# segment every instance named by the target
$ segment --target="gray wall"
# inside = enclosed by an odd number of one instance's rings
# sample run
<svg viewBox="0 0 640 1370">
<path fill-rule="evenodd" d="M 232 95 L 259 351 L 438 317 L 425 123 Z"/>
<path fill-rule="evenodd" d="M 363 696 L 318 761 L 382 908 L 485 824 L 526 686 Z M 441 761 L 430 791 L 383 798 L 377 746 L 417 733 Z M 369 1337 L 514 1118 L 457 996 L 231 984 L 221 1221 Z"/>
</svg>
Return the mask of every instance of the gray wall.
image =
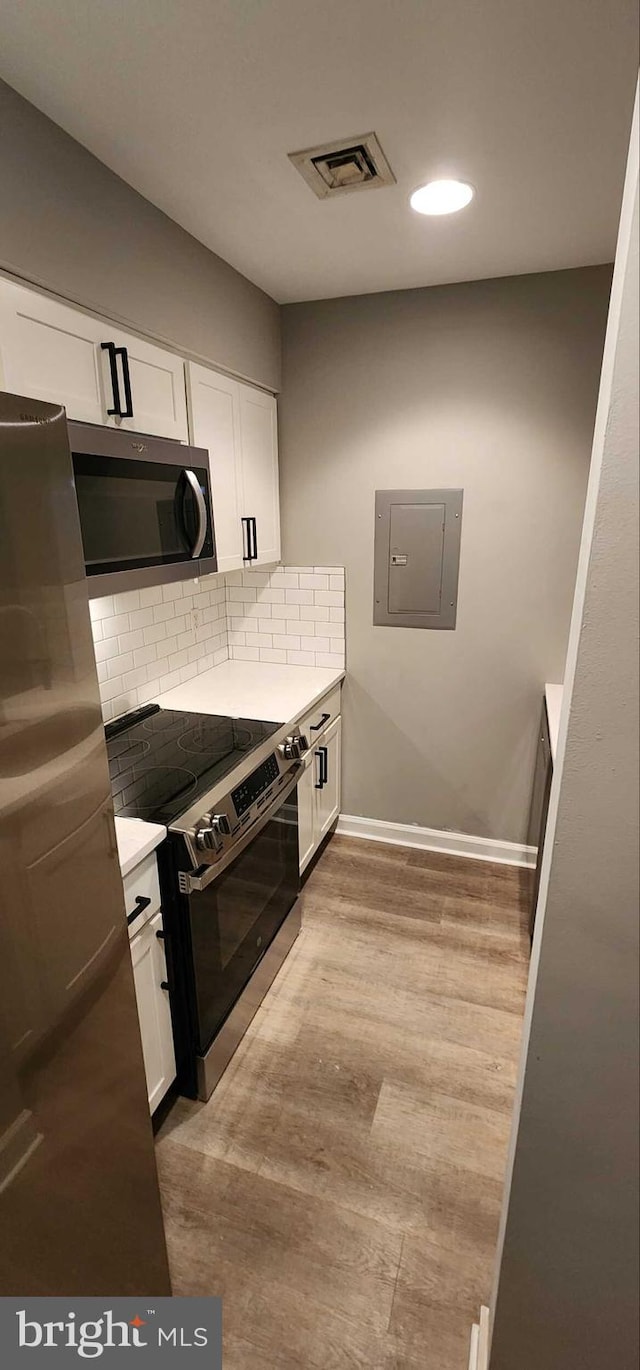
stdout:
<svg viewBox="0 0 640 1370">
<path fill-rule="evenodd" d="M 524 840 L 543 682 L 562 680 L 611 276 L 607 266 L 288 306 L 283 309 L 283 393 L 280 406 L 281 482 L 284 557 L 290 562 L 347 565 L 347 670 L 343 812 L 515 841 Z M 374 490 L 403 487 L 463 486 L 465 495 L 457 630 L 448 632 L 372 627 L 372 571 Z"/>
<path fill-rule="evenodd" d="M 0 81 L 0 267 L 133 328 L 152 335 L 181 350 L 272 389 L 280 388 L 280 310 L 274 301 L 153 206 L 5 83 Z"/>
<path fill-rule="evenodd" d="M 530 1030 L 494 1323 L 491 1370 L 604 1370 L 636 1370 L 638 1363 L 638 915 L 639 895 L 638 812 L 638 281 L 637 116 L 635 142 L 616 266 L 593 458 L 567 666 L 574 683 L 568 719 L 561 722 L 560 755 L 550 809 L 550 843 L 546 849 L 525 1031 Z"/>
</svg>

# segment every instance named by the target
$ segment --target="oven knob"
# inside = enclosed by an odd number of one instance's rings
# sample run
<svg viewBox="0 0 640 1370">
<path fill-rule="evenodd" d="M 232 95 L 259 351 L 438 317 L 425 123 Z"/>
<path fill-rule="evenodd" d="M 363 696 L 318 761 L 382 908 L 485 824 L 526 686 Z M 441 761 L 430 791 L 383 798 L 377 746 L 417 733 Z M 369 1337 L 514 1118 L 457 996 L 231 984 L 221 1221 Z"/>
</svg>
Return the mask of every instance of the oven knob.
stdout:
<svg viewBox="0 0 640 1370">
<path fill-rule="evenodd" d="M 196 834 L 196 846 L 199 850 L 214 851 L 218 851 L 221 845 L 221 841 L 217 831 L 213 826 L 203 827 L 198 830 Z"/>
<path fill-rule="evenodd" d="M 228 816 L 225 813 L 212 815 L 210 820 L 213 831 L 220 836 L 227 836 L 231 834 L 231 825 Z"/>
<path fill-rule="evenodd" d="M 299 760 L 308 745 L 306 738 L 300 735 L 291 735 L 281 744 L 279 749 L 285 760 Z"/>
</svg>

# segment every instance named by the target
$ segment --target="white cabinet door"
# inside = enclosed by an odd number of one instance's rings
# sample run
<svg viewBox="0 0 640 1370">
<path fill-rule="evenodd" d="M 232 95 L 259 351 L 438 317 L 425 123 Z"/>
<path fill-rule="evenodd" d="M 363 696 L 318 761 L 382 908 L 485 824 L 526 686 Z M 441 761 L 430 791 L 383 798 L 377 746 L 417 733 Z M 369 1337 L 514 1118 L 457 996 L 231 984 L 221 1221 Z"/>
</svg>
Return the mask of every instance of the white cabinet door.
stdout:
<svg viewBox="0 0 640 1370">
<path fill-rule="evenodd" d="M 337 716 L 307 756 L 304 770 L 298 782 L 298 816 L 300 872 L 305 869 L 339 814 L 341 797 L 341 717 Z"/>
<path fill-rule="evenodd" d="M 320 744 L 316 751 L 320 752 L 320 757 L 316 764 L 324 767 L 321 774 L 322 786 L 316 791 L 317 799 L 317 843 L 322 840 L 339 814 L 340 806 L 341 740 L 341 718 L 337 717 L 323 736 Z"/>
<path fill-rule="evenodd" d="M 102 356 L 100 342 L 107 338 L 106 325 L 88 315 L 5 280 L 0 280 L 0 354 L 3 388 L 11 392 L 63 405 L 71 419 L 100 424 L 106 423 L 105 395 L 102 384 Z"/>
<path fill-rule="evenodd" d="M 301 775 L 297 785 L 298 805 L 298 831 L 300 871 L 302 872 L 313 855 L 316 845 L 315 793 L 314 788 L 315 770 L 317 763 L 312 755 L 307 759 L 304 771 Z"/>
<path fill-rule="evenodd" d="M 128 371 L 133 413 L 130 417 L 105 416 L 103 423 L 125 429 L 188 442 L 188 434 L 184 361 L 179 357 L 151 343 L 104 324 L 102 328 L 105 340 L 113 343 L 117 349 L 124 349 L 124 354 L 120 351 L 116 359 L 121 408 L 126 411 L 125 367 Z M 108 352 L 104 351 L 102 360 L 104 391 L 109 398 L 107 408 L 113 407 L 111 378 Z"/>
<path fill-rule="evenodd" d="M 280 523 L 277 440 L 277 414 L 275 397 L 245 384 L 239 384 L 242 469 L 242 516 L 253 521 L 254 534 L 257 545 L 257 556 L 250 557 L 254 565 L 280 561 Z"/>
<path fill-rule="evenodd" d="M 162 915 L 159 911 L 130 942 L 150 1112 L 154 1111 L 175 1078 L 176 1073 L 174 1047 L 168 991 L 161 986 L 166 980 L 166 966 L 162 941 L 156 934 L 162 931 Z"/>
<path fill-rule="evenodd" d="M 8 281 L 0 279 L 0 354 L 3 389 L 64 405 L 70 419 L 139 431 L 184 441 L 188 441 L 184 364 L 183 360 L 159 347 L 123 332 L 111 324 Z M 127 362 L 133 413 L 128 419 L 108 412 L 117 407 L 108 349 L 101 345 L 110 343 L 120 351 L 114 356 L 121 409 L 125 409 L 125 375 Z"/>
<path fill-rule="evenodd" d="M 230 378 L 193 363 L 187 363 L 187 378 L 192 441 L 196 445 L 208 449 L 214 518 L 218 571 L 223 572 L 243 568 L 243 544 L 240 502 L 241 465 L 240 442 L 240 421 L 238 383 Z"/>
</svg>

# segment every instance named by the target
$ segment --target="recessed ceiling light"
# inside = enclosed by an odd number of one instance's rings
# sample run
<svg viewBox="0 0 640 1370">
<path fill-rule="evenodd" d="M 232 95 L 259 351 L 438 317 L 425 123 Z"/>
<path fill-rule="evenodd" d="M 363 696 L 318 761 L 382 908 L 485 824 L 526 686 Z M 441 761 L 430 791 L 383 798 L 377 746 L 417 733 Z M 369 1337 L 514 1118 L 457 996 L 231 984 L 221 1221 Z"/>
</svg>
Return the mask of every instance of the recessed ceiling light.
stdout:
<svg viewBox="0 0 640 1370">
<path fill-rule="evenodd" d="M 474 194 L 473 188 L 470 184 L 456 180 L 437 180 L 420 187 L 414 191 L 410 198 L 411 207 L 417 212 L 426 215 L 444 215 L 458 211 L 468 205 Z"/>
</svg>

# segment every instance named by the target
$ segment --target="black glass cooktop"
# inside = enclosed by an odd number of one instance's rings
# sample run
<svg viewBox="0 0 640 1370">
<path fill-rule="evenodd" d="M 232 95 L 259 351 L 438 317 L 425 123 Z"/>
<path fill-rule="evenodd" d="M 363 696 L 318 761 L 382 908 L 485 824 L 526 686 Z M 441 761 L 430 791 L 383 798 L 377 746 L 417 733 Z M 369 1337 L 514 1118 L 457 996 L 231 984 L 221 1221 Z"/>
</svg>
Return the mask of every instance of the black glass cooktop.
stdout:
<svg viewBox="0 0 640 1370">
<path fill-rule="evenodd" d="M 281 725 L 277 723 L 161 709 L 157 706 L 146 706 L 106 726 L 107 750 L 115 813 L 119 816 L 135 817 L 168 825 L 238 765 L 246 755 L 277 731 Z"/>
</svg>

